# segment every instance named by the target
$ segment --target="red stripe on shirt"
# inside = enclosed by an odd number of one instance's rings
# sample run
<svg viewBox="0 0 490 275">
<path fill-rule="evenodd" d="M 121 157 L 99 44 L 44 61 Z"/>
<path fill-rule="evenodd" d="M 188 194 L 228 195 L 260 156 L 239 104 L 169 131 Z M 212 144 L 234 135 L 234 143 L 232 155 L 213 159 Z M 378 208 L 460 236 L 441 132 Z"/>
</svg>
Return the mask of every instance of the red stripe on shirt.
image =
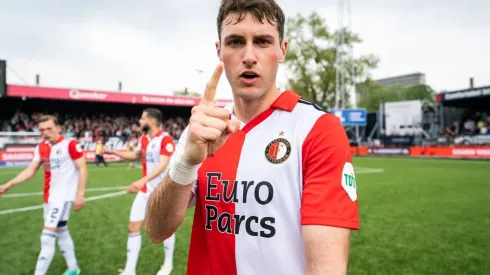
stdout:
<svg viewBox="0 0 490 275">
<path fill-rule="evenodd" d="M 235 182 L 242 147 L 245 139 L 245 132 L 239 131 L 230 136 L 226 143 L 217 151 L 205 161 L 199 171 L 197 196 L 194 219 L 191 238 L 187 271 L 187 275 L 233 275 L 237 273 L 236 268 L 235 241 L 235 222 L 234 218 L 235 210 L 235 204 L 233 200 L 234 180 Z M 219 220 L 225 225 L 224 232 L 219 232 L 218 225 Z M 229 202 L 224 201 L 225 186 L 228 186 L 226 198 L 231 198 Z M 206 229 L 207 219 L 210 228 Z M 210 177 L 211 186 L 207 183 Z"/>
<path fill-rule="evenodd" d="M 44 203 L 48 203 L 49 199 L 49 195 L 51 179 L 50 163 L 50 159 L 51 147 L 47 144 L 43 142 L 39 144 L 39 153 L 41 165 L 43 166 L 44 172 Z"/>
</svg>

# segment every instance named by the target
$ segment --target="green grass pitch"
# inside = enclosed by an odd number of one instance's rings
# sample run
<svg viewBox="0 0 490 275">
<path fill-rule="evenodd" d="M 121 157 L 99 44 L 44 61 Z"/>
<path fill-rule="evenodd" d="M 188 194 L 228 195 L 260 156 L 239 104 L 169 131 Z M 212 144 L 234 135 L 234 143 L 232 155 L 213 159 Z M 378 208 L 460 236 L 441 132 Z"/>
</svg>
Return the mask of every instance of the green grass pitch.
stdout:
<svg viewBox="0 0 490 275">
<path fill-rule="evenodd" d="M 490 162 L 376 157 L 374 158 L 354 158 L 359 198 L 361 221 L 361 230 L 352 233 L 349 274 L 459 274 L 490 274 Z M 100 196 L 121 191 L 118 187 L 127 186 L 141 175 L 140 169 L 126 169 L 124 164 L 112 164 L 107 168 L 96 168 L 90 163 L 88 188 L 97 188 L 86 193 L 87 198 L 92 197 L 97 199 L 89 201 L 81 212 L 72 212 L 69 224 L 82 274 L 118 274 L 118 269 L 124 267 L 126 255 L 127 227 L 129 212 L 134 196 L 126 194 L 109 197 Z M 6 198 L 0 199 L 0 275 L 33 274 L 37 256 L 40 248 L 39 239 L 42 226 L 42 208 L 19 212 L 10 212 L 15 209 L 42 205 L 42 174 L 40 171 L 33 179 L 11 190 Z M 163 247 L 152 243 L 145 234 L 138 264 L 138 274 L 156 274 L 163 261 Z M 182 227 L 178 230 L 174 258 L 174 275 L 185 274 L 193 209 L 190 210 Z M 65 269 L 64 260 L 58 249 L 48 274 L 61 274 Z M 0 169 L 0 183 L 7 181 L 21 170 L 16 168 Z"/>
</svg>

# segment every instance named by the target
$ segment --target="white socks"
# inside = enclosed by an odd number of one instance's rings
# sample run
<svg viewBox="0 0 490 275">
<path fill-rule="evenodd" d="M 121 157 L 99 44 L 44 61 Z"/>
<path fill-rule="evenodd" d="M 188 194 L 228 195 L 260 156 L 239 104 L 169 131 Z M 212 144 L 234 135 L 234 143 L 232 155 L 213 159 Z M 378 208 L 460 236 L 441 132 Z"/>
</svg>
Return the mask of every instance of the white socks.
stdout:
<svg viewBox="0 0 490 275">
<path fill-rule="evenodd" d="M 167 266 L 168 264 L 172 266 L 173 266 L 173 257 L 175 245 L 175 238 L 176 240 L 175 233 L 174 234 L 163 242 L 164 249 L 165 253 L 165 260 L 164 262 Z"/>
<path fill-rule="evenodd" d="M 78 269 L 77 260 L 75 254 L 74 243 L 66 226 L 65 226 L 58 229 L 58 244 L 61 251 L 66 261 L 69 270 Z"/>
<path fill-rule="evenodd" d="M 127 245 L 127 255 L 126 266 L 124 270 L 127 272 L 136 272 L 137 263 L 139 254 L 141 247 L 142 237 L 140 231 L 135 233 L 129 233 Z M 165 254 L 165 259 L 164 263 L 167 265 L 173 266 L 173 257 L 175 245 L 175 240 L 176 238 L 174 233 L 173 235 L 164 241 L 163 243 Z"/>
<path fill-rule="evenodd" d="M 40 240 L 41 240 L 41 249 L 36 266 L 35 275 L 44 275 L 46 274 L 55 253 L 55 248 L 56 250 L 55 244 L 58 233 L 44 229 L 42 232 Z"/>
<path fill-rule="evenodd" d="M 125 271 L 130 272 L 136 272 L 136 268 L 139 254 L 141 247 L 141 240 L 142 240 L 140 231 L 135 233 L 129 233 L 129 235 L 127 245 L 127 257 Z"/>
</svg>

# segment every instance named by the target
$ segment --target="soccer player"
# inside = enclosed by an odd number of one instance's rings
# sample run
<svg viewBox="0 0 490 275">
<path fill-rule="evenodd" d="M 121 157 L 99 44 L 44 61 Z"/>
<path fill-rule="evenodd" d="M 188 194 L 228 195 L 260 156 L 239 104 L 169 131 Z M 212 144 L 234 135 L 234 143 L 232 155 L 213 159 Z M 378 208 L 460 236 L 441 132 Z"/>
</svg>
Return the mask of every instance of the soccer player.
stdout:
<svg viewBox="0 0 490 275">
<path fill-rule="evenodd" d="M 134 161 L 143 156 L 143 177 L 130 185 L 128 189 L 129 193 L 137 193 L 132 205 L 130 215 L 130 220 L 128 228 L 129 234 L 127 245 L 127 257 L 125 269 L 121 271 L 121 275 L 129 275 L 136 274 L 137 261 L 141 247 L 141 235 L 140 230 L 146 215 L 146 209 L 148 198 L 157 185 L 161 182 L 170 157 L 174 151 L 174 142 L 172 136 L 160 129 L 163 119 L 162 114 L 158 109 L 148 108 L 143 111 L 140 120 L 140 125 L 143 131 L 147 133 L 141 137 L 137 148 L 133 151 L 113 151 L 107 148 L 103 148 L 103 152 L 116 155 L 124 159 Z M 175 243 L 175 233 L 164 241 L 165 260 L 157 275 L 169 275 L 173 267 L 173 255 Z"/>
<path fill-rule="evenodd" d="M 101 163 L 105 165 L 107 168 L 108 164 L 105 161 L 102 151 L 103 145 L 103 138 L 101 137 L 100 139 L 99 137 L 96 143 L 95 154 L 95 165 L 98 167 Z"/>
<path fill-rule="evenodd" d="M 75 253 L 74 243 L 67 226 L 70 213 L 73 204 L 75 210 L 80 210 L 84 207 L 85 201 L 84 197 L 87 178 L 87 167 L 82 149 L 75 139 L 67 138 L 60 134 L 61 128 L 56 117 L 49 115 L 39 117 L 38 126 L 43 141 L 36 146 L 33 158 L 29 166 L 13 179 L 0 187 L 0 196 L 16 185 L 24 182 L 33 177 L 41 165 L 44 169 L 44 228 L 41 235 L 41 249 L 36 266 L 35 275 L 43 275 L 47 272 L 56 250 L 55 244 L 56 240 L 61 251 L 66 261 L 68 268 L 64 275 L 71 275 L 80 274 L 80 270 Z"/>
<path fill-rule="evenodd" d="M 131 152 L 135 149 L 133 139 L 132 141 L 131 139 L 126 142 L 126 151 Z M 127 168 L 135 168 L 135 161 L 128 160 L 127 163 Z"/>
<path fill-rule="evenodd" d="M 222 0 L 217 18 L 218 38 L 216 49 L 220 62 L 206 88 L 200 105 L 193 107 L 189 123 L 178 143 L 164 180 L 150 196 L 146 229 L 151 239 L 157 243 L 169 237 L 183 221 L 188 207 L 195 205 L 195 211 L 186 273 L 190 275 L 205 274 L 221 275 L 246 274 L 343 274 L 347 273 L 350 231 L 359 229 L 358 205 L 355 176 L 348 139 L 339 119 L 291 91 L 280 92 L 276 87 L 276 76 L 279 64 L 285 60 L 288 44 L 284 37 L 285 15 L 274 0 Z M 224 69 L 231 88 L 234 102 L 223 108 L 213 106 L 217 84 Z"/>
</svg>

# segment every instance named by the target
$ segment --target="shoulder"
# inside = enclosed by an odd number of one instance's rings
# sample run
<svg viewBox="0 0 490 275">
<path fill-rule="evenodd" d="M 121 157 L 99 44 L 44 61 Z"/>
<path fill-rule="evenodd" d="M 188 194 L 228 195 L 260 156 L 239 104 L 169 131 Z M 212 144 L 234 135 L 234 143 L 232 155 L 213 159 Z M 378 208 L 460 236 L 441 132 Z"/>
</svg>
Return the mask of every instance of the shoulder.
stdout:
<svg viewBox="0 0 490 275">
<path fill-rule="evenodd" d="M 174 139 L 173 136 L 166 132 L 164 132 L 160 137 L 162 145 L 163 146 L 165 144 L 174 143 Z"/>
<path fill-rule="evenodd" d="M 293 112 L 301 123 L 298 124 L 298 134 L 300 134 L 303 141 L 307 138 L 311 138 L 313 135 L 318 136 L 322 136 L 328 135 L 333 132 L 338 133 L 339 131 L 344 132 L 343 127 L 339 118 L 333 114 L 326 111 L 315 103 L 309 101 L 304 99 L 300 99 L 294 109 Z"/>
</svg>

